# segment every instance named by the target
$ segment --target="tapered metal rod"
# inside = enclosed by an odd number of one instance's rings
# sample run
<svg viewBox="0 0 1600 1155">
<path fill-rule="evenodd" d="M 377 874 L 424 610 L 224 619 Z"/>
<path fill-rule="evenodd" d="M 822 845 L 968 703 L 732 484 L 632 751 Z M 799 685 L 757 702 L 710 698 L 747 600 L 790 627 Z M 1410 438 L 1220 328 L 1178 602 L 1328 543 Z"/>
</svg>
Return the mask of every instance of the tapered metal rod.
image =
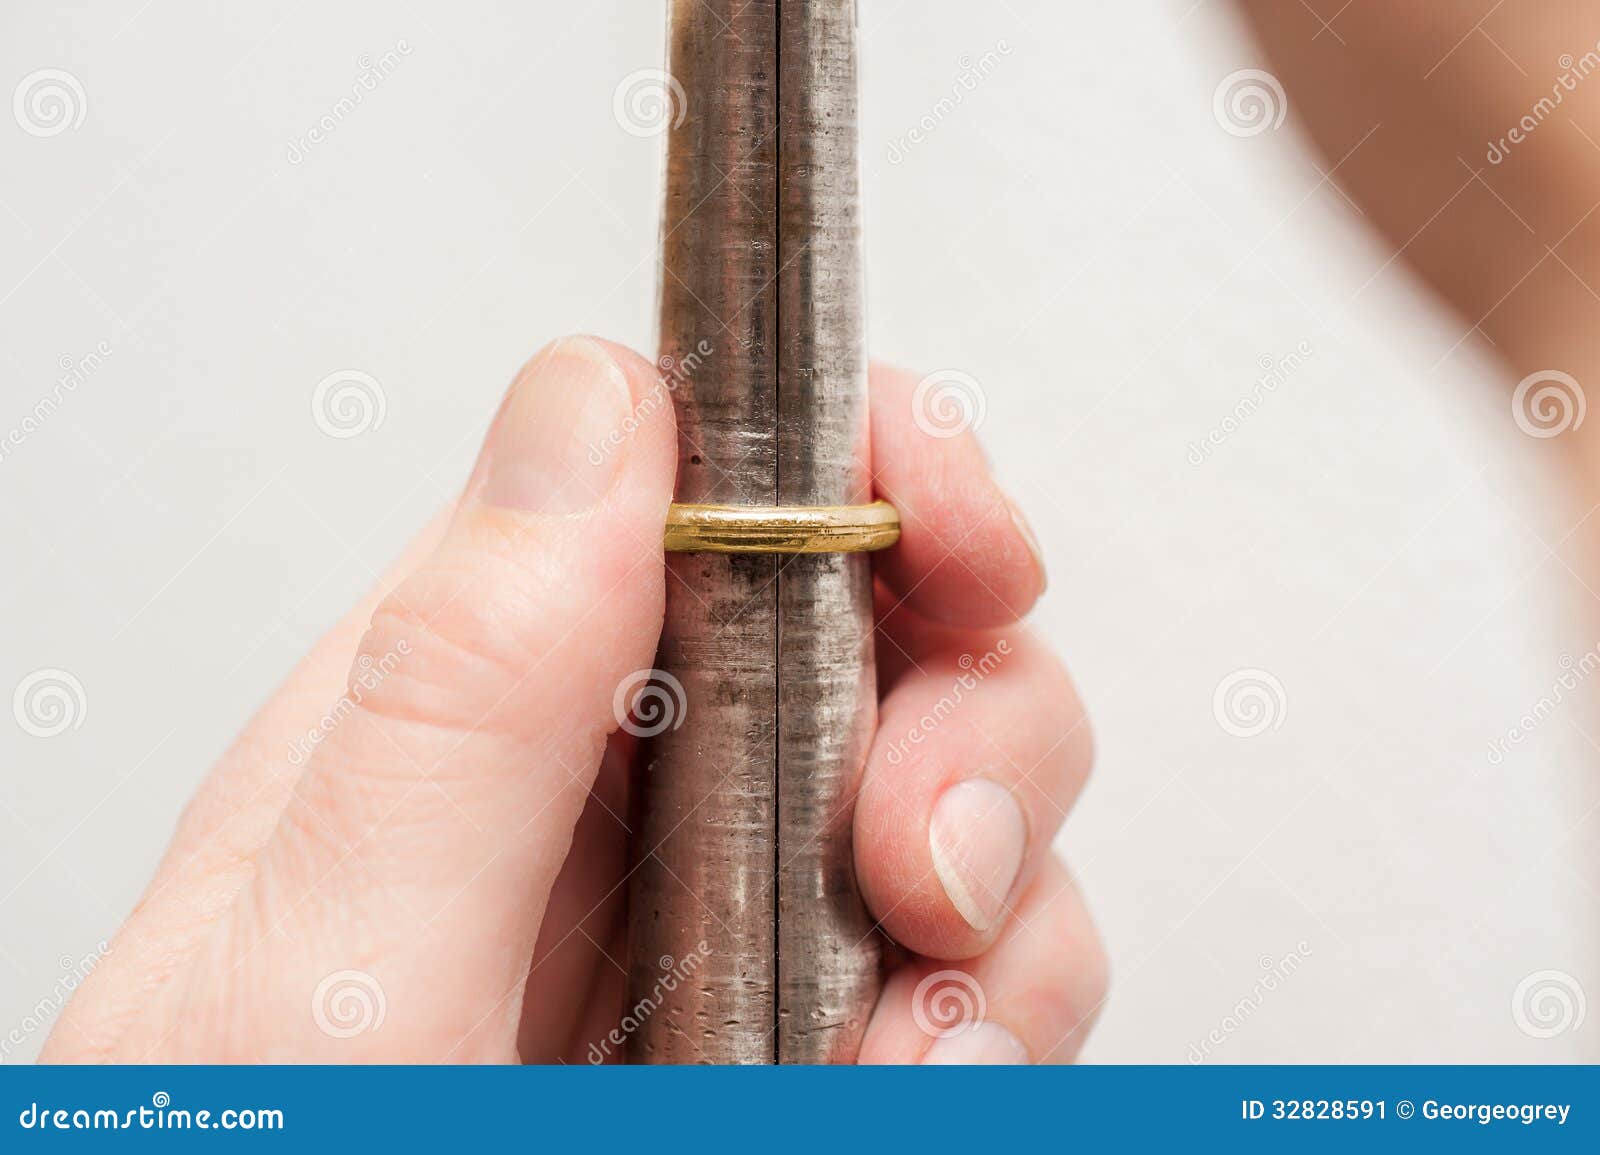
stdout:
<svg viewBox="0 0 1600 1155">
<path fill-rule="evenodd" d="M 785 562 L 779 578 L 778 969 L 780 1062 L 853 1062 L 878 985 L 879 947 L 856 887 L 851 840 L 854 801 L 876 714 L 870 561 L 860 553 L 795 556 Z M 857 154 L 856 10 L 854 0 L 781 0 L 779 58 L 778 501 L 798 505 L 854 504 L 872 501 Z"/>
<path fill-rule="evenodd" d="M 643 774 L 630 900 L 631 1060 L 661 1062 L 846 1062 L 854 1060 L 879 983 L 879 945 L 856 889 L 850 840 L 853 803 L 875 713 L 870 563 L 863 554 L 760 555 L 670 554 L 668 603 L 659 662 L 685 688 L 683 723 L 653 741 Z M 670 8 L 670 73 L 684 95 L 683 117 L 669 136 L 661 272 L 661 355 L 682 368 L 675 397 L 680 434 L 679 502 L 764 506 L 857 504 L 871 501 L 859 230 L 854 0 L 674 0 Z M 693 956 L 692 979 L 664 984 L 665 973 Z"/>
</svg>

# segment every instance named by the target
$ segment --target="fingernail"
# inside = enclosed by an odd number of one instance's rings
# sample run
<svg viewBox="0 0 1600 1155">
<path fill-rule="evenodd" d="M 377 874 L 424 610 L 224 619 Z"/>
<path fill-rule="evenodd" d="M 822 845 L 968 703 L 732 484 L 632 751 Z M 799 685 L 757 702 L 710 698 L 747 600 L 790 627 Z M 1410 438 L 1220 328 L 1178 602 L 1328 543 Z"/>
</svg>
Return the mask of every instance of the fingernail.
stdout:
<svg viewBox="0 0 1600 1155">
<path fill-rule="evenodd" d="M 1009 791 L 991 780 L 978 778 L 960 783 L 946 790 L 935 805 L 930 826 L 930 846 L 934 868 L 949 899 L 965 920 L 977 931 L 986 931 L 995 924 L 1021 869 L 1027 838 L 1026 824 L 1021 809 Z"/>
<path fill-rule="evenodd" d="M 983 1022 L 950 1036 L 937 1039 L 923 1057 L 922 1065 L 1028 1065 L 1030 1059 L 1025 1047 L 1010 1031 L 995 1023 Z"/>
<path fill-rule="evenodd" d="M 1031 555 L 1040 577 L 1040 594 L 1048 587 L 1048 573 L 1039 541 L 1029 522 L 1015 501 L 1008 500 L 1012 519 L 1015 526 Z"/>
<path fill-rule="evenodd" d="M 533 363 L 515 385 L 490 434 L 486 448 L 487 472 L 481 499 L 489 505 L 545 514 L 577 514 L 596 507 L 607 493 L 618 467 L 621 452 L 611 444 L 613 433 L 624 425 L 632 401 L 624 373 L 603 347 L 590 339 L 574 338 L 561 341 Z"/>
</svg>

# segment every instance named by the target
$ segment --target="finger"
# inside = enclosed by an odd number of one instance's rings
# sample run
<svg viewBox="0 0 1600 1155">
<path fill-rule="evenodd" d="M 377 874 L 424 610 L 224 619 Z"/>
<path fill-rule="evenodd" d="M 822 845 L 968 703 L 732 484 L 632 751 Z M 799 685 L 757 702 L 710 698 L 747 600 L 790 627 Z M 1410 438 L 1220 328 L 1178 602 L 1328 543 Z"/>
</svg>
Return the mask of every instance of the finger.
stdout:
<svg viewBox="0 0 1600 1155">
<path fill-rule="evenodd" d="M 73 998 L 72 1017 L 80 1030 L 109 1047 L 128 1019 L 145 1009 L 149 991 L 177 971 L 254 874 L 254 858 L 276 825 L 304 763 L 296 751 L 343 690 L 352 654 L 381 598 L 431 553 L 443 535 L 447 520 L 443 513 L 432 520 L 362 600 L 324 635 L 250 722 L 204 780 L 179 819 L 176 830 L 140 902 L 119 931 L 108 955 Z"/>
<path fill-rule="evenodd" d="M 930 418 L 929 389 L 914 374 L 877 365 L 872 372 L 871 407 L 875 485 L 878 495 L 894 504 L 901 515 L 902 536 L 898 545 L 877 558 L 877 573 L 917 611 L 934 620 L 965 626 L 999 626 L 1023 617 L 1046 588 L 1046 576 L 1038 541 L 1018 508 L 997 484 L 973 432 L 963 427 L 946 428 Z"/>
<path fill-rule="evenodd" d="M 621 731 L 611 737 L 593 790 L 575 829 L 572 848 L 551 892 L 525 986 L 524 1007 L 519 1033 L 519 1056 L 525 1064 L 562 1061 L 590 1001 L 582 992 L 593 992 L 607 973 L 619 970 L 624 957 L 608 946 L 625 927 L 627 834 L 629 768 L 638 742 Z"/>
<path fill-rule="evenodd" d="M 983 956 L 959 967 L 923 958 L 903 965 L 891 975 L 872 1017 L 861 1051 L 861 1063 L 986 1064 L 1068 1063 L 1076 1058 L 1097 1017 L 1108 988 L 1108 962 L 1099 935 L 1063 863 L 1052 857 L 1025 894 L 1004 937 Z"/>
<path fill-rule="evenodd" d="M 580 1007 L 580 1015 L 565 1054 L 558 1061 L 571 1064 L 612 1065 L 623 1063 L 626 1053 L 627 1033 L 624 1029 L 624 1007 L 628 977 L 622 967 L 609 964 L 598 968 L 592 982 L 589 997 Z M 625 959 L 627 952 L 626 922 L 619 924 L 603 953 L 609 959 Z"/>
<path fill-rule="evenodd" d="M 262 979 L 263 953 L 281 969 L 273 988 L 292 992 L 356 958 L 399 957 L 386 984 L 390 1045 L 421 1040 L 437 1023 L 472 1023 L 488 1009 L 496 1025 L 516 1022 L 521 986 L 552 885 L 565 859 L 615 718 L 613 699 L 628 675 L 651 667 L 661 619 L 664 581 L 661 530 L 671 495 L 676 448 L 669 406 L 645 403 L 660 387 L 648 362 L 594 340 L 557 342 L 523 370 L 496 422 L 462 504 L 436 552 L 377 609 L 361 645 L 343 710 L 318 745 L 230 918 L 246 948 L 232 985 Z M 254 944 L 281 932 L 300 944 L 295 952 L 257 952 Z M 448 970 L 461 978 L 444 991 L 434 977 Z M 452 1057 L 472 1057 L 471 1044 Z"/>
<path fill-rule="evenodd" d="M 855 811 L 855 850 L 858 879 L 871 911 L 891 938 L 916 953 L 944 959 L 969 958 L 983 951 L 999 934 L 1016 896 L 1049 853 L 1050 843 L 1081 790 L 1093 761 L 1093 739 L 1075 688 L 1059 660 L 1025 630 L 965 631 L 925 624 L 907 641 L 909 665 L 884 696 Z"/>
<path fill-rule="evenodd" d="M 254 855 L 271 832 L 306 761 L 305 751 L 310 730 L 344 692 L 353 654 L 381 600 L 436 549 L 448 524 L 447 511 L 432 519 L 368 593 L 324 635 L 250 722 L 202 783 L 185 808 L 146 895 L 147 904 L 170 889 L 181 889 L 180 878 L 206 877 L 208 891 L 221 901 L 238 890 L 228 882 L 248 877 Z"/>
</svg>

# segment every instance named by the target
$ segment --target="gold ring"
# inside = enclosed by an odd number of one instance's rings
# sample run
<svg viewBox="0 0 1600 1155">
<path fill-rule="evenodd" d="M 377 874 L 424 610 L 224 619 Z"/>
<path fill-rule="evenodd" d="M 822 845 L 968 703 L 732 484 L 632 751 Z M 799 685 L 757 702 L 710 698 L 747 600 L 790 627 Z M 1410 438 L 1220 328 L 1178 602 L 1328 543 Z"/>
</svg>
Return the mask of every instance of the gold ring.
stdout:
<svg viewBox="0 0 1600 1155">
<path fill-rule="evenodd" d="M 667 552 L 798 554 L 878 551 L 894 545 L 900 537 L 900 519 L 894 507 L 882 500 L 862 506 L 788 506 L 762 507 L 673 503 L 669 510 L 664 539 Z"/>
</svg>

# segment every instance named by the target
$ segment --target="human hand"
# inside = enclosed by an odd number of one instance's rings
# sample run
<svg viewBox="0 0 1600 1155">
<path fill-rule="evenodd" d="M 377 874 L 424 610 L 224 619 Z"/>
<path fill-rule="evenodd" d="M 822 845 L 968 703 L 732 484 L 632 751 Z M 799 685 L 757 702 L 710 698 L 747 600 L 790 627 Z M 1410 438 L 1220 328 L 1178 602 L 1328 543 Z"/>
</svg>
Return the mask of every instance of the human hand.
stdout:
<svg viewBox="0 0 1600 1155">
<path fill-rule="evenodd" d="M 386 581 L 322 640 L 222 758 L 187 809 L 148 890 L 46 1044 L 46 1062 L 581 1062 L 622 1017 L 628 784 L 635 747 L 613 711 L 618 685 L 653 666 L 666 588 L 661 539 L 678 452 L 669 405 L 640 405 L 661 388 L 649 361 L 591 338 L 552 344 L 519 374 L 457 508 L 422 534 Z M 863 1062 L 1059 1062 L 1075 1055 L 1104 994 L 1105 960 L 1080 898 L 1049 845 L 1090 768 L 1091 742 L 1074 689 L 1056 659 L 1017 623 L 1045 582 L 1031 536 L 995 484 L 971 435 L 931 438 L 913 421 L 913 379 L 880 371 L 873 378 L 874 474 L 905 523 L 901 544 L 878 558 L 880 722 L 856 808 L 855 855 L 861 888 L 880 926 L 903 948 L 867 1031 Z M 965 1001 L 985 1004 L 984 1022 L 942 1037 Z M 609 454 L 590 451 L 623 426 L 630 431 Z"/>
</svg>

